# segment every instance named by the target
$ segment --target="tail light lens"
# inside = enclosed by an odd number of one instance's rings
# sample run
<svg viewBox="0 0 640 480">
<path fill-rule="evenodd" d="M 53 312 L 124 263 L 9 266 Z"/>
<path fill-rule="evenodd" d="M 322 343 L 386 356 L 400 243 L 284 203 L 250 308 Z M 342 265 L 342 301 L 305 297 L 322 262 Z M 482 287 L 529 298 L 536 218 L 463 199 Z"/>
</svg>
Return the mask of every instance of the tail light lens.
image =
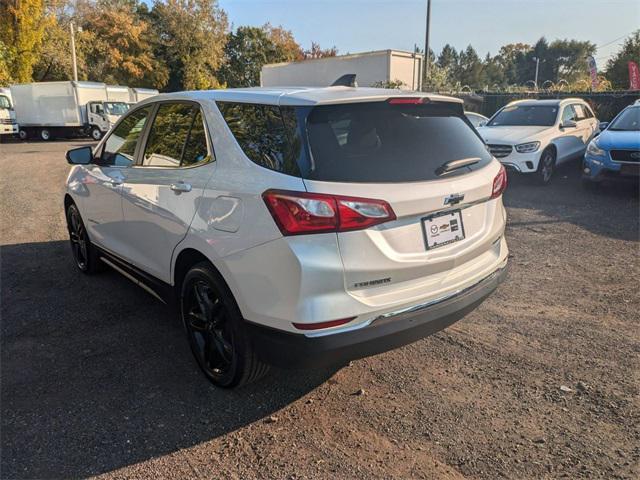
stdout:
<svg viewBox="0 0 640 480">
<path fill-rule="evenodd" d="M 349 318 L 341 319 L 323 322 L 306 324 L 304 323 L 293 323 L 294 327 L 300 330 L 316 330 L 338 326 L 346 324 L 357 317 L 351 317 Z"/>
<path fill-rule="evenodd" d="M 272 190 L 268 190 L 262 195 L 266 205 L 283 235 L 295 235 L 315 233 L 341 232 L 365 229 L 375 225 L 397 219 L 395 213 L 387 202 L 381 200 L 313 193 Z"/>
<path fill-rule="evenodd" d="M 507 186 L 507 175 L 505 167 L 501 165 L 500 169 L 493 181 L 492 193 L 491 198 L 496 198 L 500 196 L 505 190 Z"/>
</svg>

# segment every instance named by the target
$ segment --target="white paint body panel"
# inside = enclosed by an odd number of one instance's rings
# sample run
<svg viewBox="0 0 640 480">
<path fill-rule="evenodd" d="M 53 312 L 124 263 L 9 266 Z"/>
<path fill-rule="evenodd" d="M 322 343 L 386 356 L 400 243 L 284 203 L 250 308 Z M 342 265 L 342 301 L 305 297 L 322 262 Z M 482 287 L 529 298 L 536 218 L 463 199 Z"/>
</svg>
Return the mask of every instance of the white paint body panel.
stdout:
<svg viewBox="0 0 640 480">
<path fill-rule="evenodd" d="M 297 332 L 291 322 L 308 323 L 355 317 L 348 325 L 326 330 L 330 333 L 365 325 L 374 316 L 430 300 L 473 284 L 505 264 L 508 252 L 503 235 L 506 217 L 501 198 L 489 200 L 493 181 L 500 168 L 497 160 L 471 173 L 441 180 L 406 184 L 354 184 L 310 181 L 266 169 L 251 162 L 244 154 L 223 119 L 214 100 L 220 99 L 261 103 L 279 102 L 302 105 L 351 101 L 380 100 L 400 94 L 396 91 L 333 88 L 317 90 L 267 91 L 245 90 L 164 94 L 142 102 L 188 99 L 200 103 L 215 153 L 215 162 L 192 168 L 163 169 L 159 168 L 76 166 L 71 169 L 66 188 L 79 207 L 92 241 L 169 284 L 174 284 L 175 263 L 181 251 L 192 248 L 207 257 L 223 276 L 247 320 L 285 331 Z M 384 199 L 390 203 L 398 219 L 363 231 L 283 237 L 263 201 L 262 193 L 269 189 L 318 192 Z M 466 239 L 431 251 L 425 250 L 420 218 L 445 209 L 443 198 L 452 193 L 464 193 L 464 201 L 453 209 L 462 208 Z M 389 276 L 391 281 L 378 287 L 356 288 L 355 283 Z M 192 192 L 176 194 L 167 185 L 181 181 L 192 184 Z M 114 188 L 110 181 L 115 178 L 123 184 Z"/>
</svg>

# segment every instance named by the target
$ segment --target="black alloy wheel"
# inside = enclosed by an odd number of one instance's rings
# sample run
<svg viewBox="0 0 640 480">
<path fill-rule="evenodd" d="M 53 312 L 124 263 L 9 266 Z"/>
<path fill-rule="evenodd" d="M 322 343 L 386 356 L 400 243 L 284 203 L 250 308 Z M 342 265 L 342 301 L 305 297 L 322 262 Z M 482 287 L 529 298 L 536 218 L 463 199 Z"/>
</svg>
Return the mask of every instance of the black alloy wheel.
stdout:
<svg viewBox="0 0 640 480">
<path fill-rule="evenodd" d="M 207 378 L 217 386 L 228 388 L 238 386 L 252 381 L 263 375 L 269 369 L 256 356 L 245 334 L 242 317 L 232 295 L 224 282 L 208 263 L 200 263 L 192 268 L 187 274 L 182 284 L 181 295 L 181 315 L 192 352 L 199 366 Z"/>
<path fill-rule="evenodd" d="M 70 242 L 73 256 L 78 268 L 83 271 L 87 271 L 89 264 L 89 245 L 87 233 L 79 213 L 75 205 L 71 205 L 67 211 L 67 221 L 70 238 Z"/>
</svg>

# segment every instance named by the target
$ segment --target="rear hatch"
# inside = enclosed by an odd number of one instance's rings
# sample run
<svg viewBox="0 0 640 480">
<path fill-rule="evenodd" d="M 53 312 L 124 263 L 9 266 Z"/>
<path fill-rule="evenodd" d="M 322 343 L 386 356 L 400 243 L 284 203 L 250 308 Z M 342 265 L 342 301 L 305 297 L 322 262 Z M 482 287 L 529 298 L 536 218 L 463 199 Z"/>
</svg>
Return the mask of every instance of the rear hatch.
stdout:
<svg viewBox="0 0 640 480">
<path fill-rule="evenodd" d="M 403 97 L 385 101 L 299 107 L 298 121 L 306 143 L 306 157 L 300 163 L 302 177 L 309 192 L 384 200 L 391 206 L 396 218 L 366 229 L 337 233 L 345 274 L 345 288 L 360 300 L 373 306 L 424 298 L 428 292 L 437 295 L 452 289 L 495 265 L 499 248 L 496 243 L 501 237 L 504 226 L 503 209 L 499 198 L 491 198 L 495 180 L 501 168 L 492 158 L 481 140 L 465 118 L 460 104 L 452 102 L 436 102 Z"/>
</svg>

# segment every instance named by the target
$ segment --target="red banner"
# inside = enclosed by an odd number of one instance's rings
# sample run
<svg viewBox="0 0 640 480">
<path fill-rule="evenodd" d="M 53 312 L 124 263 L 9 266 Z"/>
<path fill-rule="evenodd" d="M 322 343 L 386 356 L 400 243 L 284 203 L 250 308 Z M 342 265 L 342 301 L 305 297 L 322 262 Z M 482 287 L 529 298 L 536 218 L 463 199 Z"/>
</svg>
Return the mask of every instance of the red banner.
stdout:
<svg viewBox="0 0 640 480">
<path fill-rule="evenodd" d="M 640 90 L 640 70 L 637 63 L 632 61 L 628 61 L 629 78 L 630 90 Z"/>
</svg>

